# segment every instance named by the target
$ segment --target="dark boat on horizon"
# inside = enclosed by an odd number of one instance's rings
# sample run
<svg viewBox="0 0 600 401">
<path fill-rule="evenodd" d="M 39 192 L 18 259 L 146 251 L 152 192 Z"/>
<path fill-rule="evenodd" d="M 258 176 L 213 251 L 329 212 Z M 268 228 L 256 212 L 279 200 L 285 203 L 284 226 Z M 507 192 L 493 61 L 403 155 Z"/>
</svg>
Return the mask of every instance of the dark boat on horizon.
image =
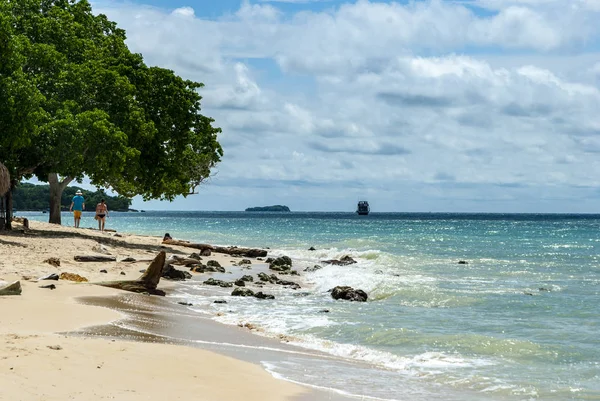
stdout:
<svg viewBox="0 0 600 401">
<path fill-rule="evenodd" d="M 359 201 L 357 207 L 357 211 L 355 212 L 359 215 L 368 215 L 370 211 L 370 209 L 369 205 L 367 201 Z"/>
</svg>

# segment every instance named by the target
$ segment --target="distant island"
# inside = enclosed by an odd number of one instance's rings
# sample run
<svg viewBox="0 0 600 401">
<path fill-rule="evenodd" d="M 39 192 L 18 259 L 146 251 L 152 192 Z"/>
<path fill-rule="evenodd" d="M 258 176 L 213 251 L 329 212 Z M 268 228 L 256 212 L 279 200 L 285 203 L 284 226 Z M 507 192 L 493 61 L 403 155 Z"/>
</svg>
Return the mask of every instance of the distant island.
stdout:
<svg viewBox="0 0 600 401">
<path fill-rule="evenodd" d="M 289 207 L 282 205 L 272 205 L 274 206 L 254 207 L 253 207 L 245 209 L 246 212 L 290 212 L 290 211 Z"/>
</svg>

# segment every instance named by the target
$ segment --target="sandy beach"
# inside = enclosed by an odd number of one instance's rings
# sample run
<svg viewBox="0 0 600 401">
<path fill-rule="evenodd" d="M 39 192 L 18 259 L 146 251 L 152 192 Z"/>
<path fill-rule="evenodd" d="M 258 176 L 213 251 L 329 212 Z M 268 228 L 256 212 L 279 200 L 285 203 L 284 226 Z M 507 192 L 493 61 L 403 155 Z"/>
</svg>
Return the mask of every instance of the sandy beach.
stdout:
<svg viewBox="0 0 600 401">
<path fill-rule="evenodd" d="M 240 400 L 337 399 L 331 394 L 317 396 L 305 387 L 274 378 L 257 364 L 208 350 L 152 341 L 138 342 L 125 338 L 89 337 L 81 334 L 86 327 L 98 327 L 125 317 L 118 309 L 102 307 L 80 302 L 81 297 L 110 300 L 125 292 L 91 284 L 95 282 L 138 278 L 149 262 L 121 262 L 126 257 L 149 261 L 162 249 L 169 254 L 189 255 L 193 250 L 181 247 L 161 245 L 162 238 L 116 233 L 102 233 L 91 229 L 66 227 L 30 221 L 30 230 L 25 230 L 16 223 L 13 232 L 0 232 L 0 282 L 10 283 L 19 280 L 22 286 L 22 295 L 0 297 L 0 400 L 96 400 L 107 399 L 130 400 Z M 45 275 L 64 272 L 74 273 L 86 278 L 89 282 L 79 283 L 67 280 L 37 280 Z M 100 255 L 109 252 L 118 262 L 75 262 L 76 255 Z M 231 265 L 231 255 L 214 254 L 209 257 L 225 266 Z M 60 259 L 60 267 L 46 262 L 50 258 Z M 158 288 L 167 288 L 172 282 L 161 280 Z M 238 328 L 224 326 L 234 337 Z M 40 288 L 55 283 L 56 289 Z M 146 295 L 132 294 L 138 297 L 150 297 Z"/>
</svg>

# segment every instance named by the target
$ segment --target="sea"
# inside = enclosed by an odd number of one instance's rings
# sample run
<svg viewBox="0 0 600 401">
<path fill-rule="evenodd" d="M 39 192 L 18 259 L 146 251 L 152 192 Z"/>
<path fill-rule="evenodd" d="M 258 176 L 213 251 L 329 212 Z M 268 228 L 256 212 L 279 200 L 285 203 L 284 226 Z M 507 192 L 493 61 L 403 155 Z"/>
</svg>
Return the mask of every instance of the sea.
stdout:
<svg viewBox="0 0 600 401">
<path fill-rule="evenodd" d="M 116 231 L 161 236 L 168 232 L 173 238 L 212 244 L 267 248 L 271 257 L 286 255 L 293 259 L 293 268 L 299 271 L 302 290 L 274 289 L 275 301 L 231 297 L 225 305 L 211 303 L 226 293 L 207 296 L 200 281 L 185 282 L 171 297 L 196 305 L 190 309 L 206 316 L 229 326 L 249 322 L 263 336 L 285 339 L 299 348 L 333 356 L 331 361 L 307 367 L 305 361 L 293 357 L 263 362 L 263 367 L 276 377 L 334 391 L 359 399 L 410 400 L 600 400 L 600 215 L 538 214 L 373 213 L 361 217 L 354 213 L 198 212 L 149 211 L 144 213 L 111 213 L 106 226 Z M 329 290 L 340 284 L 367 291 L 370 300 L 365 303 L 332 300 Z M 349 256 L 358 262 L 347 266 L 325 265 L 322 261 Z M 29 212 L 17 213 L 33 220 L 47 221 L 47 214 Z M 84 213 L 81 227 L 96 226 L 91 213 Z M 72 225 L 72 216 L 65 212 L 62 224 Z M 316 265 L 323 267 L 315 271 L 303 271 Z"/>
</svg>

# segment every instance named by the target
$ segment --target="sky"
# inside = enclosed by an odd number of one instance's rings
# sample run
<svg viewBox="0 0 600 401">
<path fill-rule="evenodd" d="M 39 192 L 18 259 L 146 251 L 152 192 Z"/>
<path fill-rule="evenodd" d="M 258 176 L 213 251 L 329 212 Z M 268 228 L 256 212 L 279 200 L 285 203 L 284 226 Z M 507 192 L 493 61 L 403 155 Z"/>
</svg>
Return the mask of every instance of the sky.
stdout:
<svg viewBox="0 0 600 401">
<path fill-rule="evenodd" d="M 600 0 L 426 0 L 422 1 L 260 0 L 92 0 L 95 12 L 105 14 L 127 32 L 127 43 L 132 51 L 142 53 L 147 64 L 171 69 L 183 77 L 204 83 L 201 113 L 213 117 L 224 132 L 218 137 L 225 154 L 198 194 L 168 202 L 134 200 L 133 207 L 148 210 L 243 210 L 248 207 L 282 204 L 294 211 L 355 211 L 357 200 L 368 200 L 374 212 L 537 212 L 600 213 L 600 23 Z"/>
</svg>

